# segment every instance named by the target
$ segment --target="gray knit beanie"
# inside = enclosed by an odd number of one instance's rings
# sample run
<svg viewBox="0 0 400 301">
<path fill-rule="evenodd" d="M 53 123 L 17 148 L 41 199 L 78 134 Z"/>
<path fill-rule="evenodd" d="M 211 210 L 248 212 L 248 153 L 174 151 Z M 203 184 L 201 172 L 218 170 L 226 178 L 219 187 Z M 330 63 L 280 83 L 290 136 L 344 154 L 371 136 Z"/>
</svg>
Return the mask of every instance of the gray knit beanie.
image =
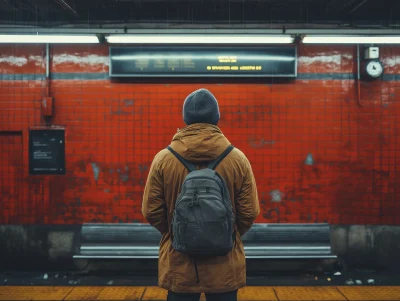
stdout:
<svg viewBox="0 0 400 301">
<path fill-rule="evenodd" d="M 216 99 L 212 93 L 206 89 L 203 88 L 195 91 L 190 94 L 186 99 L 183 106 L 183 119 L 186 124 L 189 125 L 196 123 L 206 123 L 214 125 L 218 124 L 220 117 L 219 107 Z"/>
</svg>

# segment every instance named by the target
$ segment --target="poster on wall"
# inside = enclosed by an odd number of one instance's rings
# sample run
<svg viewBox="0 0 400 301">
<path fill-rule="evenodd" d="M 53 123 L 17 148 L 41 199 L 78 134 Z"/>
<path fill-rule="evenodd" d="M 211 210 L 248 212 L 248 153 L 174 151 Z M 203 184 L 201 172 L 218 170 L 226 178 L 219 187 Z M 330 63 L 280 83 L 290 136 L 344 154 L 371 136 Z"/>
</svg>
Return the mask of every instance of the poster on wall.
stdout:
<svg viewBox="0 0 400 301">
<path fill-rule="evenodd" d="M 141 47 L 110 47 L 110 76 L 113 77 L 297 77 L 297 58 L 296 47 L 292 46 L 288 47 L 209 47 L 175 46 L 164 47 L 150 46 L 145 46 Z"/>
<path fill-rule="evenodd" d="M 34 175 L 62 175 L 66 173 L 65 164 L 65 129 L 29 129 L 29 174 Z"/>
</svg>

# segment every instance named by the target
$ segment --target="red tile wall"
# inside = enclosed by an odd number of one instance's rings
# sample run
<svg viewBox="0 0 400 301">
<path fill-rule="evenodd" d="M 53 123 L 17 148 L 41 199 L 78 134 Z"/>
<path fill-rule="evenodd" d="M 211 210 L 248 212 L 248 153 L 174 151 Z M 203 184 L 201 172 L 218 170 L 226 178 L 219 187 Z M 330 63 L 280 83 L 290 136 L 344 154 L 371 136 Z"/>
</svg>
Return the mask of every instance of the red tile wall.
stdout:
<svg viewBox="0 0 400 301">
<path fill-rule="evenodd" d="M 108 79 L 108 48 L 104 46 L 53 46 L 51 60 L 51 94 L 54 98 L 55 116 L 53 124 L 66 126 L 66 157 L 67 174 L 63 176 L 29 176 L 28 171 L 28 128 L 44 124 L 40 117 L 41 101 L 46 92 L 44 53 L 42 46 L 0 46 L 0 193 L 0 224 L 73 224 L 85 222 L 144 222 L 140 211 L 142 194 L 149 166 L 154 155 L 169 143 L 177 128 L 183 127 L 181 112 L 183 101 L 190 92 L 204 86 L 216 95 L 221 107 L 221 129 L 234 145 L 246 153 L 252 164 L 256 176 L 262 210 L 257 222 L 329 222 L 335 224 L 400 224 L 400 177 L 397 168 L 400 163 L 399 115 L 400 111 L 400 48 L 384 46 L 380 49 L 385 71 L 383 80 L 361 83 L 361 102 L 357 102 L 356 83 L 352 78 L 356 69 L 355 48 L 351 46 L 300 46 L 298 50 L 298 79 L 289 82 L 256 80 L 252 82 L 229 81 L 209 83 L 205 82 L 118 82 Z"/>
</svg>

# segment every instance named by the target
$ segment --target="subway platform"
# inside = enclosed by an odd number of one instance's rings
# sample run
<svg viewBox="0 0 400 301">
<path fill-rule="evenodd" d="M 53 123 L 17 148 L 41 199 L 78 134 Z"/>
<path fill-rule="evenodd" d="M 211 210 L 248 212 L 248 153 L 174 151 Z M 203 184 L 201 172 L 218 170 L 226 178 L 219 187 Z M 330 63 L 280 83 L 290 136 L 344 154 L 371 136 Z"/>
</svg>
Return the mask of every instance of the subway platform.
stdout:
<svg viewBox="0 0 400 301">
<path fill-rule="evenodd" d="M 157 287 L 117 286 L 14 286 L 4 286 L 0 288 L 0 300 L 111 300 L 166 300 L 166 291 Z M 280 300 L 330 300 L 334 301 L 339 300 L 400 300 L 400 286 L 377 286 L 373 287 L 359 286 L 355 287 L 329 286 L 310 287 L 292 286 L 254 286 L 241 289 L 238 294 L 238 300 L 257 300 L 261 301 Z M 204 295 L 202 295 L 201 300 L 205 300 Z"/>
<path fill-rule="evenodd" d="M 49 273 L 34 272 L 24 273 L 5 273 L 0 275 L 0 300 L 131 300 L 166 300 L 167 292 L 156 285 L 157 280 L 155 276 L 146 276 L 132 275 L 116 276 L 111 274 L 93 276 L 87 275 L 65 274 L 53 272 Z M 318 274 L 286 275 L 248 276 L 248 286 L 240 290 L 238 294 L 238 300 L 246 301 L 255 300 L 263 301 L 278 300 L 400 300 L 400 275 L 367 271 L 357 271 L 338 275 L 322 273 Z M 200 300 L 205 300 L 204 294 Z"/>
</svg>

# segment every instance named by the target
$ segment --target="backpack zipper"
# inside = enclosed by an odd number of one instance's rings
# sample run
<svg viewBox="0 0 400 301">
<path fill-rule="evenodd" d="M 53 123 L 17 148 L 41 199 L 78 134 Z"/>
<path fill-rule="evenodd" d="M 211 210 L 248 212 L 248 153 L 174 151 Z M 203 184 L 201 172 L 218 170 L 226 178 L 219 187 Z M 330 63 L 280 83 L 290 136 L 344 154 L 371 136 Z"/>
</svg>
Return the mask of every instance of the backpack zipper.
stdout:
<svg viewBox="0 0 400 301">
<path fill-rule="evenodd" d="M 218 189 L 213 187 L 206 187 L 206 192 L 211 190 L 216 192 L 220 192 L 222 191 Z M 186 188 L 187 190 L 186 194 L 191 193 L 192 190 L 197 189 L 199 188 Z"/>
<path fill-rule="evenodd" d="M 206 177 L 195 177 L 191 179 L 189 180 L 211 180 L 210 178 Z M 223 190 L 224 192 L 224 187 L 222 187 L 218 182 L 217 184 L 222 192 Z M 184 186 L 185 187 L 184 185 L 182 188 L 182 190 Z"/>
</svg>

